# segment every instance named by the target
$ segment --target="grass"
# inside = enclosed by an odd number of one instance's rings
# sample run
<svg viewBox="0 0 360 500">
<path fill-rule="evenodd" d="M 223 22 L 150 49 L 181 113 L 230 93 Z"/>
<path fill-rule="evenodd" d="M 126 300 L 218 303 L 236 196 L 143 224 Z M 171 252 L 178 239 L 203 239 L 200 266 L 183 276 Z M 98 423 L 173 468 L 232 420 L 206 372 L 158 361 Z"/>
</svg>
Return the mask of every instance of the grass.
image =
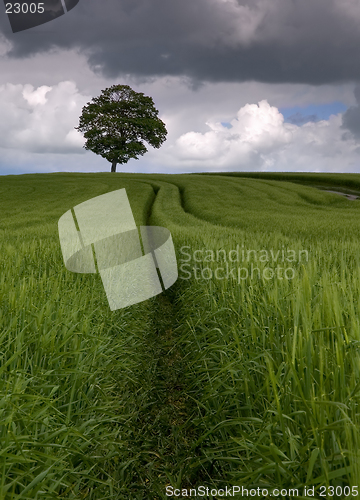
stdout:
<svg viewBox="0 0 360 500">
<path fill-rule="evenodd" d="M 305 485 L 316 488 L 359 486 L 360 313 L 359 202 L 313 188 L 309 183 L 360 190 L 360 176 L 324 174 L 263 174 L 233 175 L 47 174 L 1 177 L 0 276 L 0 437 L 1 499 L 164 499 L 166 485 L 190 489 L 204 484 L 217 488 L 234 485 L 268 488 L 298 488 L 301 499 Z M 176 247 L 180 271 L 178 281 L 167 292 L 135 306 L 110 313 L 99 276 L 75 274 L 64 269 L 57 233 L 57 220 L 67 209 L 93 197 L 125 186 L 137 223 L 169 227 Z M 282 266 L 292 269 L 291 279 L 267 278 L 266 269 Z M 228 253 L 238 248 L 244 251 L 244 258 L 231 260 Z M 236 270 L 223 279 L 224 271 L 227 265 Z M 286 260 L 287 249 L 294 250 L 295 259 Z"/>
</svg>

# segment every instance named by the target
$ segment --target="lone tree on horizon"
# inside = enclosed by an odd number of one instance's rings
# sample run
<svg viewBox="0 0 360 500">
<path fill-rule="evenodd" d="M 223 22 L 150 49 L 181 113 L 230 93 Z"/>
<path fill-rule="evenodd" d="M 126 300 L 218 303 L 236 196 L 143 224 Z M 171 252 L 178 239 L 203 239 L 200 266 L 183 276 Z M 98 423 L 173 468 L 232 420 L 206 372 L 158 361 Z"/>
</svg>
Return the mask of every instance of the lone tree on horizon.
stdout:
<svg viewBox="0 0 360 500">
<path fill-rule="evenodd" d="M 86 140 L 84 148 L 100 155 L 111 163 L 111 172 L 116 172 L 116 165 L 126 163 L 132 158 L 137 159 L 147 151 L 143 141 L 158 149 L 166 139 L 167 131 L 162 120 L 158 118 L 158 111 L 155 107 L 153 99 L 141 93 L 136 92 L 127 85 L 114 85 L 103 90 L 100 96 L 94 98 L 82 108 L 82 113 L 79 120 L 79 126 L 74 128 L 83 133 Z"/>
</svg>

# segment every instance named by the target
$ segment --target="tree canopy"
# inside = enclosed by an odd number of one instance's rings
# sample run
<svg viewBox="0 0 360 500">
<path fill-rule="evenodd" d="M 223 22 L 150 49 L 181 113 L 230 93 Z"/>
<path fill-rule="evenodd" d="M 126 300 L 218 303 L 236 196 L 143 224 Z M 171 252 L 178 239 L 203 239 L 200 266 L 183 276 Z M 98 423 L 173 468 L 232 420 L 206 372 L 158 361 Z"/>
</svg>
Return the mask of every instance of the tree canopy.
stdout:
<svg viewBox="0 0 360 500">
<path fill-rule="evenodd" d="M 102 156 L 112 164 L 111 171 L 115 173 L 117 163 L 122 164 L 126 163 L 132 158 L 137 159 L 147 151 L 144 141 L 158 149 L 166 139 L 167 131 L 163 122 L 158 116 L 158 111 L 155 107 L 153 99 L 141 93 L 136 92 L 126 85 L 114 85 L 102 91 L 100 96 L 94 98 L 82 108 L 82 113 L 79 120 L 79 126 L 74 128 L 84 133 L 86 141 L 84 148 Z"/>
</svg>

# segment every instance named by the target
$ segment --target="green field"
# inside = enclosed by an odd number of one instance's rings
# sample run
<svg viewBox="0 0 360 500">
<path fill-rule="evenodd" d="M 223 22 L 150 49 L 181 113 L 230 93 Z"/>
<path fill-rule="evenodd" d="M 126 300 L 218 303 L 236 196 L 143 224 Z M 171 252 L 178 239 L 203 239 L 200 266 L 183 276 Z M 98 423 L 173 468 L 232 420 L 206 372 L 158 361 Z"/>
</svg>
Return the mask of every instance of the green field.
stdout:
<svg viewBox="0 0 360 500">
<path fill-rule="evenodd" d="M 56 173 L 0 177 L 0 471 L 0 500 L 25 499 L 153 500 L 166 498 L 166 486 L 191 490 L 203 485 L 216 489 L 234 485 L 250 488 L 297 488 L 302 499 L 304 486 L 315 487 L 315 498 L 327 486 L 337 487 L 341 497 L 357 498 L 344 488 L 360 486 L 360 203 L 315 187 L 360 193 L 360 174 L 273 174 L 269 173 L 180 175 L 101 173 L 97 174 Z M 137 224 L 165 226 L 171 231 L 178 259 L 179 279 L 168 291 L 149 300 L 111 313 L 99 275 L 71 273 L 64 267 L 56 224 L 62 214 L 84 200 L 125 187 Z"/>
</svg>

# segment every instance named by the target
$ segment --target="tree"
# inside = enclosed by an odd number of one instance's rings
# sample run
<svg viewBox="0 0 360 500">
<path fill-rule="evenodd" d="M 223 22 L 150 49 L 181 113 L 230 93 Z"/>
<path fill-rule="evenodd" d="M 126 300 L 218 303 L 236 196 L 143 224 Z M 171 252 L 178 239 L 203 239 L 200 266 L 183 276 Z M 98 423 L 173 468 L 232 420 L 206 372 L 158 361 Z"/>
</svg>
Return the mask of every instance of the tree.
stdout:
<svg viewBox="0 0 360 500">
<path fill-rule="evenodd" d="M 152 98 L 136 92 L 126 85 L 114 85 L 109 88 L 105 89 L 99 97 L 94 98 L 82 108 L 82 114 L 79 120 L 79 126 L 74 128 L 84 133 L 86 141 L 84 148 L 100 155 L 111 163 L 111 172 L 116 172 L 116 163 L 125 164 L 132 158 L 137 159 L 147 151 L 143 141 L 158 149 L 166 138 L 167 132 L 165 125 L 158 117 L 158 111 L 155 107 Z"/>
</svg>

